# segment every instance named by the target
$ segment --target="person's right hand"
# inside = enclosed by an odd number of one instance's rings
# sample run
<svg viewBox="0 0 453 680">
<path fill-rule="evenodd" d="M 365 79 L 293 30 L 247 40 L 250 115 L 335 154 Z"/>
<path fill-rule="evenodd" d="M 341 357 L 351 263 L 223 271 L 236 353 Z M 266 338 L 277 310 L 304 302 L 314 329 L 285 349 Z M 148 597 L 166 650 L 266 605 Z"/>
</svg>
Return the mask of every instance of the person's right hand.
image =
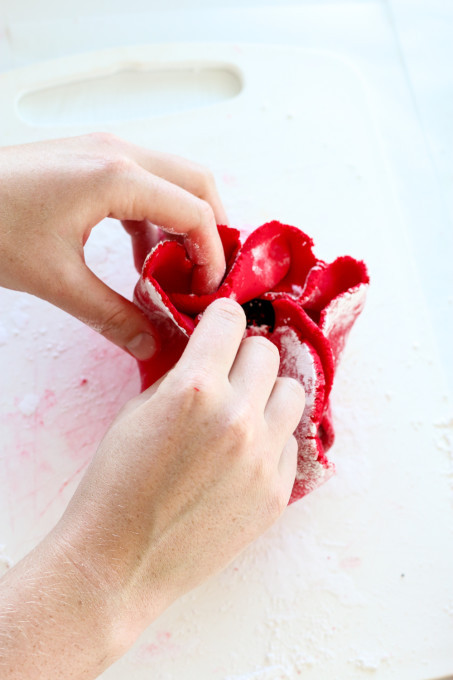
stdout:
<svg viewBox="0 0 453 680">
<path fill-rule="evenodd" d="M 116 622 L 124 633 L 123 645 L 129 646 L 148 624 L 176 598 L 228 564 L 239 552 L 272 524 L 287 505 L 296 474 L 297 446 L 293 433 L 303 413 L 304 395 L 302 386 L 293 379 L 278 377 L 279 357 L 277 348 L 263 337 L 252 337 L 242 340 L 246 321 L 242 308 L 232 300 L 221 298 L 208 307 L 177 365 L 160 381 L 127 404 L 107 433 L 56 531 L 58 543 L 74 563 L 82 565 L 90 583 L 96 583 L 107 599 L 121 601 Z"/>
<path fill-rule="evenodd" d="M 176 366 L 163 378 L 125 406 L 107 432 L 60 522 L 44 541 L 4 576 L 0 585 L 0 665 L 7 680 L 57 680 L 70 677 L 74 680 L 92 680 L 133 644 L 144 628 L 178 597 L 222 568 L 279 517 L 288 502 L 296 474 L 297 446 L 293 433 L 304 411 L 304 392 L 300 384 L 291 378 L 278 378 L 279 352 L 271 342 L 261 337 L 243 338 L 246 323 L 243 309 L 231 299 L 219 299 L 208 307 Z"/>
</svg>

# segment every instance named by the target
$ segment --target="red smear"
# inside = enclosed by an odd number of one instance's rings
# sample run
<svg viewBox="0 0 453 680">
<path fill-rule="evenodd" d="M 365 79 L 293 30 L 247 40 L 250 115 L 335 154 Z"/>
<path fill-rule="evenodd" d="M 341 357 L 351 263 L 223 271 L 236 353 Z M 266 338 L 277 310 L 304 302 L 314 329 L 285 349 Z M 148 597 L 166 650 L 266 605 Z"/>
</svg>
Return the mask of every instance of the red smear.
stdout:
<svg viewBox="0 0 453 680">
<path fill-rule="evenodd" d="M 340 565 L 341 568 L 347 570 L 351 570 L 360 567 L 362 563 L 362 561 L 360 557 L 356 557 L 352 556 L 351 557 L 347 557 L 341 560 Z"/>
<path fill-rule="evenodd" d="M 250 234 L 241 246 L 239 231 L 222 225 L 218 227 L 227 265 L 225 277 L 217 292 L 211 295 L 198 295 L 193 292 L 194 265 L 190 261 L 182 244 L 175 241 L 162 241 L 148 256 L 135 291 L 135 300 L 152 321 L 160 342 L 160 348 L 149 362 L 139 362 L 143 390 L 169 371 L 179 358 L 202 313 L 213 300 L 220 297 L 231 297 L 244 305 L 252 301 L 264 301 L 273 308 L 273 325 L 258 325 L 250 317 L 248 335 L 264 335 L 278 346 L 281 358 L 281 375 L 290 375 L 304 383 L 307 396 L 306 410 L 295 434 L 299 445 L 298 472 L 291 497 L 291 503 L 315 488 L 332 474 L 333 468 L 326 455 L 334 439 L 329 399 L 336 368 L 348 334 L 364 303 L 364 293 L 370 281 L 364 263 L 344 255 L 328 265 L 313 254 L 313 240 L 296 227 L 273 221 L 260 227 Z M 311 375 L 301 373 L 303 366 Z"/>
<path fill-rule="evenodd" d="M 235 176 L 231 175 L 232 174 L 225 173 L 222 177 L 222 179 L 226 184 L 231 185 L 235 185 L 237 184 L 237 180 Z"/>
<path fill-rule="evenodd" d="M 156 640 L 157 641 L 141 645 L 139 649 L 139 655 L 143 660 L 148 657 L 152 657 L 164 652 L 174 652 L 178 647 L 171 641 L 172 633 L 165 631 L 161 631 L 156 634 Z"/>
</svg>

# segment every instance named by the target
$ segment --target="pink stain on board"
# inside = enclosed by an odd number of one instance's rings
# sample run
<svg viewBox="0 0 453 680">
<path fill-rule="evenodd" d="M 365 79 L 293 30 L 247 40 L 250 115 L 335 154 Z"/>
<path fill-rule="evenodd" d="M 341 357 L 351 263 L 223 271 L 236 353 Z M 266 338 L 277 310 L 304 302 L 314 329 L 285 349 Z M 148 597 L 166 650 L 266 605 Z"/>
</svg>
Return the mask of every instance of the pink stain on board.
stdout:
<svg viewBox="0 0 453 680">
<path fill-rule="evenodd" d="M 236 176 L 233 175 L 228 173 L 224 173 L 222 176 L 222 179 L 225 184 L 233 186 L 237 185 L 237 180 Z"/>
<path fill-rule="evenodd" d="M 5 426 L 3 474 L 7 491 L 10 522 L 14 530 L 15 517 L 32 512 L 37 517 L 43 517 L 52 505 L 62 498 L 57 507 L 68 501 L 78 479 L 82 475 L 105 432 L 125 400 L 137 392 L 139 387 L 134 387 L 134 376 L 136 381 L 136 363 L 117 348 L 106 343 L 101 347 L 95 347 L 92 352 L 88 352 L 82 375 L 64 378 L 57 367 L 46 376 L 52 387 L 14 397 L 14 409 L 0 414 L 0 424 Z M 112 378 L 112 364 L 116 367 Z"/>
<path fill-rule="evenodd" d="M 343 558 L 340 562 L 340 567 L 345 570 L 352 570 L 361 566 L 362 562 L 361 558 L 356 556 L 348 556 L 350 557 Z"/>
<path fill-rule="evenodd" d="M 167 631 L 159 631 L 156 635 L 154 642 L 144 644 L 139 647 L 137 651 L 137 656 L 143 661 L 149 658 L 152 658 L 158 655 L 170 652 L 176 651 L 179 647 L 172 642 L 172 633 Z"/>
</svg>

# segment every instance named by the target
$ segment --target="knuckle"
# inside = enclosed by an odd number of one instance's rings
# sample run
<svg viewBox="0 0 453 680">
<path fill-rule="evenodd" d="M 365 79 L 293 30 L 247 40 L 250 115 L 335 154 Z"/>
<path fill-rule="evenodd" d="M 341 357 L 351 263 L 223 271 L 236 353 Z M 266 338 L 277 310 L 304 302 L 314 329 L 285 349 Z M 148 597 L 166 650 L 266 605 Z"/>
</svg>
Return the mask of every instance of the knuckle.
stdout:
<svg viewBox="0 0 453 680">
<path fill-rule="evenodd" d="M 171 385 L 172 391 L 178 402 L 181 406 L 192 408 L 195 404 L 199 404 L 205 407 L 213 404 L 216 392 L 212 378 L 203 371 L 193 371 L 189 374 L 174 371 L 172 378 L 173 385 Z"/>
<path fill-rule="evenodd" d="M 100 323 L 96 328 L 101 335 L 108 337 L 116 329 L 126 326 L 130 322 L 130 318 L 126 310 L 120 307 L 110 310 L 103 318 Z"/>
<path fill-rule="evenodd" d="M 113 133 L 102 131 L 96 131 L 91 133 L 87 134 L 87 137 L 93 141 L 96 145 L 101 146 L 113 146 L 117 144 L 118 138 Z"/>
<path fill-rule="evenodd" d="M 190 166 L 194 191 L 195 194 L 201 197 L 209 192 L 215 184 L 214 175 L 208 168 L 198 163 L 192 162 Z"/>
<path fill-rule="evenodd" d="M 213 210 L 209 203 L 202 199 L 198 199 L 199 223 L 199 227 L 202 228 L 206 227 L 208 224 L 210 227 L 215 223 L 215 219 Z"/>
<path fill-rule="evenodd" d="M 198 174 L 198 184 L 200 191 L 203 195 L 209 193 L 215 185 L 215 181 L 213 173 L 207 168 L 201 167 Z"/>
<path fill-rule="evenodd" d="M 129 173 L 133 165 L 132 161 L 126 157 L 119 155 L 111 155 L 102 159 L 102 174 L 108 178 L 114 180 L 120 177 L 122 178 Z"/>
<path fill-rule="evenodd" d="M 228 417 L 226 422 L 228 431 L 236 445 L 239 445 L 237 451 L 247 448 L 252 444 L 255 436 L 255 426 L 253 417 L 247 408 L 237 409 Z"/>
</svg>

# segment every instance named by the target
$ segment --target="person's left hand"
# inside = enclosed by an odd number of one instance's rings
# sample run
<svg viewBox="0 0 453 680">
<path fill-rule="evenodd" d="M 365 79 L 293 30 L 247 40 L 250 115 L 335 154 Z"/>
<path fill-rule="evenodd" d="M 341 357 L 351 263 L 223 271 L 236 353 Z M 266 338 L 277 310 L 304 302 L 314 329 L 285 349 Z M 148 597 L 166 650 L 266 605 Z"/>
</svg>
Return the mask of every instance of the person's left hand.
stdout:
<svg viewBox="0 0 453 680">
<path fill-rule="evenodd" d="M 94 226 L 107 216 L 120 219 L 132 238 L 136 265 L 139 269 L 156 239 L 153 224 L 159 225 L 164 231 L 184 239 L 189 256 L 195 264 L 194 287 L 200 293 L 214 292 L 221 280 L 225 269 L 225 260 L 216 224 L 227 224 L 227 219 L 210 172 L 201 166 L 176 156 L 146 150 L 108 134 L 98 133 L 91 135 L 4 148 L 0 150 L 0 286 L 31 293 L 54 304 L 78 318 L 139 359 L 151 357 L 155 348 L 152 324 L 135 305 L 108 287 L 85 265 L 83 248 Z"/>
</svg>

